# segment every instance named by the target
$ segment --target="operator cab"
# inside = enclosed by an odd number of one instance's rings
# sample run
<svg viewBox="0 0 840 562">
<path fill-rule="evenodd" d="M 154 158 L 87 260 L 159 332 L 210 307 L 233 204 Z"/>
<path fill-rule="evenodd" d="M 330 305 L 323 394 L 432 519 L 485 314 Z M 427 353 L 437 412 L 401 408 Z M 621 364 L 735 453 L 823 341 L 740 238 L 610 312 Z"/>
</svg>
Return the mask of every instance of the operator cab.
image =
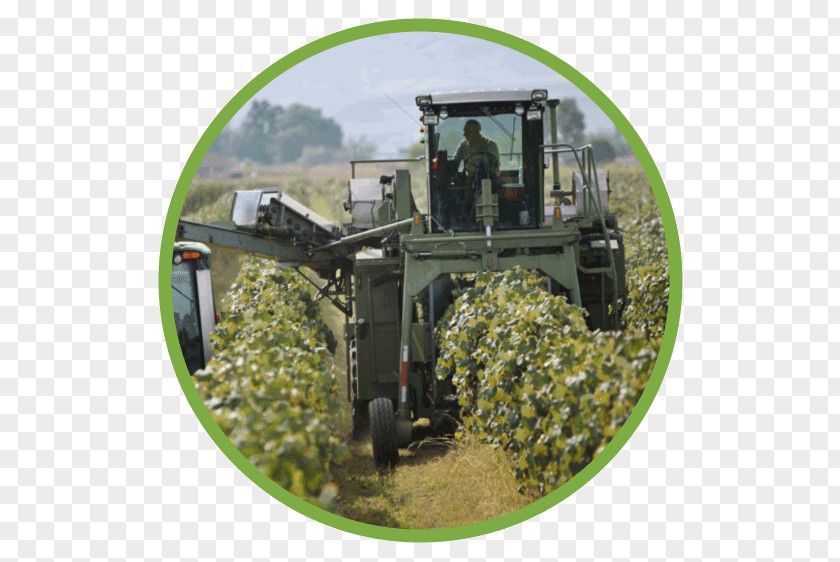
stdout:
<svg viewBox="0 0 840 562">
<path fill-rule="evenodd" d="M 538 228 L 543 218 L 542 164 L 543 116 L 545 106 L 557 100 L 547 100 L 547 90 L 508 90 L 437 94 L 418 96 L 415 101 L 422 112 L 426 138 L 430 209 L 434 231 L 470 232 L 480 230 L 476 215 L 476 203 L 480 200 L 481 180 L 490 179 L 493 193 L 498 196 L 499 220 L 495 228 L 505 230 Z"/>
</svg>

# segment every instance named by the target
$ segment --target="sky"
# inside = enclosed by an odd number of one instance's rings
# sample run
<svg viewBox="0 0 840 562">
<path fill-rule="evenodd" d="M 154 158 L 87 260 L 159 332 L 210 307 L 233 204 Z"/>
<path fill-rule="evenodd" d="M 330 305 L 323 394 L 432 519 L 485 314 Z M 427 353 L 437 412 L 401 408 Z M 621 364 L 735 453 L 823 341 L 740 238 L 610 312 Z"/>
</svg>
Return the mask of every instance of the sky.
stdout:
<svg viewBox="0 0 840 562">
<path fill-rule="evenodd" d="M 377 157 L 393 157 L 420 139 L 418 113 L 414 100 L 417 95 L 448 91 L 463 91 L 483 89 L 547 89 L 551 98 L 574 97 L 585 116 L 587 132 L 610 131 L 614 128 L 608 117 L 579 89 L 554 71 L 535 60 L 509 48 L 484 40 L 446 33 L 406 32 L 369 37 L 338 46 L 309 58 L 283 73 L 260 91 L 254 98 L 285 106 L 295 103 L 321 108 L 324 115 L 335 119 L 342 128 L 345 138 L 365 136 L 378 147 Z M 231 126 L 239 126 L 250 106 L 249 101 L 231 121 Z"/>
</svg>

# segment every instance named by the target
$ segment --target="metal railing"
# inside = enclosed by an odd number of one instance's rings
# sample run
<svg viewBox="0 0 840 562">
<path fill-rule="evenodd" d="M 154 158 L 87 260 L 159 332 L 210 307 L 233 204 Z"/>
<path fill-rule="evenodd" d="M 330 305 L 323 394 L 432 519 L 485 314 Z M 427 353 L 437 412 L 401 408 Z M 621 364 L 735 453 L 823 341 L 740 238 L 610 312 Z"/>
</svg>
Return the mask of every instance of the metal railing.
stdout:
<svg viewBox="0 0 840 562">
<path fill-rule="evenodd" d="M 588 196 L 584 197 L 583 206 L 583 216 L 589 216 L 590 205 L 595 201 L 594 206 L 601 228 L 605 244 L 605 249 L 609 262 L 609 269 L 603 272 L 609 273 L 613 280 L 613 310 L 610 314 L 615 314 L 618 301 L 618 287 L 617 270 L 612 250 L 610 237 L 606 224 L 600 196 L 600 188 L 593 150 L 591 144 L 576 148 L 571 145 L 560 143 L 541 144 L 542 152 L 554 155 L 569 153 L 573 154 L 578 166 L 583 184 L 583 189 Z M 596 270 L 585 270 L 578 263 L 578 267 L 589 273 L 599 272 Z M 598 197 L 593 196 L 592 189 L 593 182 Z"/>
<path fill-rule="evenodd" d="M 598 201 L 594 204 L 597 215 L 603 219 L 603 210 L 600 197 L 600 188 L 592 146 L 586 145 L 575 149 L 571 144 L 545 144 L 540 146 L 545 153 L 555 155 L 571 153 L 575 158 L 584 184 L 583 187 L 590 197 L 584 197 L 584 205 L 583 210 L 584 216 L 590 215 L 592 201 Z M 597 198 L 593 196 L 591 187 L 593 183 L 598 194 Z"/>
</svg>

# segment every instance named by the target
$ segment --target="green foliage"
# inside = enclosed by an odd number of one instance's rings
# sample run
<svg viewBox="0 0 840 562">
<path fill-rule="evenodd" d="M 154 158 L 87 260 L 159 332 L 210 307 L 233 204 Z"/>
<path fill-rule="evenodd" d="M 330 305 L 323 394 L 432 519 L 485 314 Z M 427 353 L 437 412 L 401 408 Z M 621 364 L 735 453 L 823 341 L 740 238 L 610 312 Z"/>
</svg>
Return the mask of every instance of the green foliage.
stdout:
<svg viewBox="0 0 840 562">
<path fill-rule="evenodd" d="M 231 143 L 239 158 L 250 158 L 257 162 L 265 164 L 273 162 L 275 158 L 274 140 L 281 130 L 280 121 L 284 114 L 283 107 L 271 105 L 268 101 L 255 100 L 252 104 L 238 133 L 238 141 Z"/>
<path fill-rule="evenodd" d="M 255 100 L 251 105 L 240 128 L 227 127 L 219 135 L 210 149 L 210 153 L 264 165 L 292 163 L 300 159 L 306 148 L 310 148 L 307 158 L 311 161 L 316 148 L 325 153 L 318 161 L 335 161 L 341 148 L 343 132 L 335 119 L 323 117 L 321 109 L 298 104 L 293 104 L 285 108 L 280 105 L 273 105 L 265 100 Z"/>
<path fill-rule="evenodd" d="M 637 330 L 659 347 L 663 338 L 667 315 L 670 284 L 667 249 L 665 235 L 661 217 L 657 217 L 650 219 L 634 219 L 626 226 L 625 245 L 625 252 L 627 272 L 628 304 L 624 313 L 624 320 L 630 328 Z"/>
<path fill-rule="evenodd" d="M 489 443 L 507 450 L 514 460 L 517 476 L 522 485 L 546 492 L 561 485 L 588 464 L 616 434 L 641 396 L 653 367 L 664 332 L 669 292 L 667 248 L 660 213 L 644 172 L 638 166 L 611 166 L 611 209 L 619 216 L 625 234 L 628 304 L 624 314 L 625 332 L 589 332 L 581 310 L 546 292 L 538 275 L 518 270 L 503 273 L 478 275 L 475 284 L 464 282 L 458 298 L 439 325 L 437 335 L 440 346 L 437 375 L 442 378 L 452 375 L 463 408 L 465 427 Z"/>
<path fill-rule="evenodd" d="M 576 146 L 582 145 L 584 141 L 585 120 L 583 112 L 578 107 L 576 101 L 572 98 L 566 98 L 559 101 L 557 109 L 557 121 L 559 133 L 566 143 Z"/>
<path fill-rule="evenodd" d="M 342 137 L 342 131 L 340 127 L 333 119 L 323 117 L 320 109 L 310 107 L 298 104 L 293 104 L 287 108 L 279 120 L 278 131 L 275 136 L 276 152 L 275 163 L 287 163 L 297 161 L 304 153 L 304 147 L 322 147 L 322 151 L 328 153 L 334 153 L 341 147 Z M 313 164 L 331 160 L 327 158 Z"/>
<path fill-rule="evenodd" d="M 501 273 L 479 275 L 474 287 L 463 290 L 438 327 L 437 336 L 441 348 L 436 372 L 439 378 L 453 377 L 463 409 L 465 427 L 489 443 L 508 450 L 513 458 L 517 477 L 524 487 L 536 487 L 545 492 L 558 487 L 587 465 L 609 442 L 629 416 L 645 387 L 659 350 L 647 340 L 628 332 L 592 332 L 587 329 L 582 310 L 543 290 L 545 281 L 536 274 L 517 269 Z"/>
<path fill-rule="evenodd" d="M 619 217 L 625 233 L 625 254 L 628 292 L 628 302 L 623 318 L 629 330 L 635 330 L 651 340 L 654 345 L 659 345 L 663 336 L 667 317 L 670 282 L 668 268 L 667 245 L 661 216 L 648 180 L 639 166 L 610 167 L 611 187 L 613 191 L 610 204 Z"/>
<path fill-rule="evenodd" d="M 209 153 L 225 156 L 231 156 L 235 154 L 235 147 L 236 137 L 232 129 L 224 128 L 219 134 L 214 141 L 209 150 Z"/>
<path fill-rule="evenodd" d="M 615 160 L 616 156 L 616 152 L 610 140 L 604 137 L 600 137 L 591 140 L 590 143 L 592 146 L 595 159 L 600 165 Z"/>
<path fill-rule="evenodd" d="M 329 466 L 346 455 L 345 447 L 330 431 L 330 417 L 340 406 L 337 396 L 337 368 L 333 355 L 337 341 L 319 316 L 319 306 L 313 301 L 311 287 L 291 270 L 276 271 L 253 257 L 245 260 L 240 273 L 226 298 L 228 314 L 213 332 L 214 357 L 205 369 L 196 373 L 195 379 L 199 393 L 220 427 L 245 457 L 264 473 L 289 491 L 313 503 L 326 507 L 336 491 L 329 478 Z"/>
<path fill-rule="evenodd" d="M 623 225 L 628 221 L 637 220 L 646 221 L 660 216 L 659 210 L 648 179 L 640 165 L 627 165 L 623 166 L 611 165 L 604 168 L 609 174 L 611 187 L 610 202 L 610 211 L 617 214 Z"/>
<path fill-rule="evenodd" d="M 625 236 L 627 275 L 630 301 L 625 311 L 626 333 L 591 334 L 584 326 L 581 311 L 544 292 L 535 276 L 510 271 L 499 278 L 483 275 L 455 278 L 462 294 L 439 327 L 438 337 L 441 344 L 440 375 L 452 374 L 463 396 L 467 424 L 476 433 L 514 457 L 520 482 L 548 490 L 558 486 L 590 461 L 623 423 L 646 384 L 664 329 L 668 298 L 667 253 L 659 212 L 647 179 L 641 167 L 610 165 L 612 211 L 618 214 Z M 227 334 L 208 371 L 199 373 L 201 393 L 217 407 L 211 411 L 244 454 L 280 484 L 310 500 L 331 487 L 325 468 L 341 452 L 336 441 L 329 441 L 328 413 L 347 410 L 326 387 L 335 384 L 335 366 L 325 343 L 331 339 L 311 304 L 310 287 L 291 272 L 271 273 L 248 261 L 227 300 L 232 310 L 219 327 L 219 335 Z M 346 196 L 346 179 L 298 178 L 291 174 L 243 179 L 226 183 L 196 182 L 189 191 L 183 214 L 201 222 L 227 219 L 233 190 L 275 186 L 331 219 L 346 218 L 339 204 Z M 223 263 L 222 251 L 213 250 L 214 288 L 221 295 L 215 269 Z M 388 171 L 366 166 L 361 174 L 373 177 Z M 316 431 L 308 432 L 304 420 L 319 419 Z M 281 276 L 280 287 L 270 281 L 272 274 Z M 281 453 L 271 442 L 286 443 Z M 414 181 L 415 194 L 426 195 Z M 272 396 L 268 405 L 257 397 Z M 572 170 L 564 168 L 563 178 L 570 177 Z M 422 177 L 422 166 L 411 177 Z M 296 467 L 308 466 L 295 476 Z M 221 269 L 234 272 L 235 265 Z M 309 489 L 306 483 L 320 481 Z"/>
</svg>

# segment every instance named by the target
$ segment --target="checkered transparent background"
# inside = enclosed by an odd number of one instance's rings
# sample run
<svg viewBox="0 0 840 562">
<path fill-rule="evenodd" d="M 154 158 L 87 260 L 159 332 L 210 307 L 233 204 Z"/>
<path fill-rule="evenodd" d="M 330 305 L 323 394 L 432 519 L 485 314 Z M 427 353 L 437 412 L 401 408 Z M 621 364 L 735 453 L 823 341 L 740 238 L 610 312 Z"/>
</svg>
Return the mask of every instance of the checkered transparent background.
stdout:
<svg viewBox="0 0 840 562">
<path fill-rule="evenodd" d="M 0 350 L 0 557 L 11 559 L 243 558 L 340 559 L 475 559 L 637 558 L 820 559 L 840 557 L 840 488 L 828 479 L 840 466 L 837 438 L 840 384 L 831 374 L 838 366 L 838 308 L 828 289 L 840 287 L 840 271 L 830 252 L 840 241 L 829 220 L 840 215 L 840 199 L 827 180 L 838 175 L 838 46 L 840 7 L 832 2 L 702 2 L 682 3 L 530 2 L 354 2 L 257 3 L 160 2 L 94 3 L 3 2 L 0 6 Z M 231 466 L 199 425 L 178 387 L 163 341 L 158 308 L 158 254 L 165 210 L 182 167 L 203 130 L 233 94 L 274 60 L 325 34 L 371 21 L 407 17 L 451 18 L 491 26 L 536 43 L 579 69 L 618 105 L 647 144 L 665 180 L 680 228 L 685 272 L 682 327 L 667 377 L 645 421 L 612 463 L 574 496 L 530 521 L 485 537 L 450 543 L 405 545 L 357 537 L 308 520 L 269 497 Z"/>
</svg>

